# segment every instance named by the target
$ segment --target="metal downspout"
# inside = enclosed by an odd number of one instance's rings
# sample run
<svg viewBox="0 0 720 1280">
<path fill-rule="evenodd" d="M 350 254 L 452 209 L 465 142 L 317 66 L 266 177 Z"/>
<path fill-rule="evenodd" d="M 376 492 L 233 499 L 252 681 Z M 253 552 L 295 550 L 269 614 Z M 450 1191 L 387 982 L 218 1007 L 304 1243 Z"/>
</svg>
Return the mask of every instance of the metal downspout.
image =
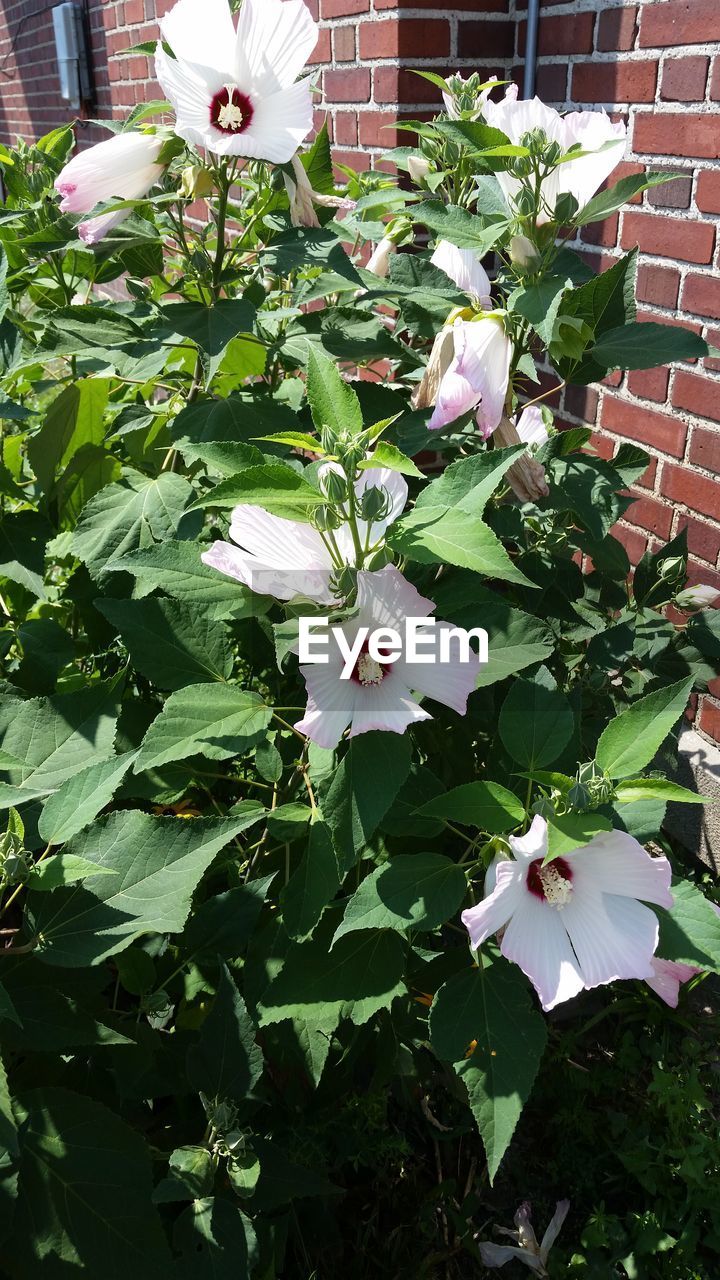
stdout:
<svg viewBox="0 0 720 1280">
<path fill-rule="evenodd" d="M 535 91 L 538 21 L 540 0 L 528 0 L 527 27 L 523 85 L 522 98 L 527 99 L 533 98 Z"/>
</svg>

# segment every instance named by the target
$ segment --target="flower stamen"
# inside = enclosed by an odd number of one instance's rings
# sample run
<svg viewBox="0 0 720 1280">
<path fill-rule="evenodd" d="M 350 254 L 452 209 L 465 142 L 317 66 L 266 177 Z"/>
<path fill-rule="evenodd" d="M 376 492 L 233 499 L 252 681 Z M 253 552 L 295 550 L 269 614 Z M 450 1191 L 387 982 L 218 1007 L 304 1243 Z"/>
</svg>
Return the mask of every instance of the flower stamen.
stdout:
<svg viewBox="0 0 720 1280">
<path fill-rule="evenodd" d="M 532 862 L 528 871 L 527 886 L 530 891 L 549 905 L 560 910 L 570 902 L 572 897 L 572 873 L 565 859 L 559 858 L 546 866 L 542 866 L 542 860 L 537 859 Z"/>
</svg>

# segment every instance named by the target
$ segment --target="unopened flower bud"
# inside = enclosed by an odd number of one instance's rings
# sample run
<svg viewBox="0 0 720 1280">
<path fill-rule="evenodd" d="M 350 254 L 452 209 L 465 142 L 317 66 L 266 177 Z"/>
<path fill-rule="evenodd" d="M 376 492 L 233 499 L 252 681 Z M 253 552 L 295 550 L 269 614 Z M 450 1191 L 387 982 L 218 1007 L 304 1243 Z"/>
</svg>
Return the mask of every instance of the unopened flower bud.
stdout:
<svg viewBox="0 0 720 1280">
<path fill-rule="evenodd" d="M 661 562 L 659 566 L 659 575 L 661 579 L 671 582 L 679 579 L 685 572 L 685 561 L 683 557 L 668 557 Z"/>
<path fill-rule="evenodd" d="M 393 563 L 393 558 L 392 553 L 389 547 L 383 546 L 376 551 L 367 561 L 365 566 L 368 571 L 379 571 L 388 565 Z"/>
<path fill-rule="evenodd" d="M 312 522 L 315 528 L 320 532 L 332 531 L 340 527 L 344 519 L 342 513 L 338 511 L 336 507 L 322 504 L 316 507 L 313 513 Z"/>
<path fill-rule="evenodd" d="M 414 182 L 419 183 L 423 182 L 427 177 L 432 169 L 429 162 L 424 156 L 409 156 L 407 163 L 408 173 Z"/>
<path fill-rule="evenodd" d="M 348 497 L 348 484 L 346 475 L 334 464 L 329 464 L 319 470 L 319 486 L 324 495 L 333 503 L 343 503 Z"/>
<path fill-rule="evenodd" d="M 381 487 L 371 486 L 363 492 L 360 502 L 360 516 L 369 523 L 377 522 L 385 517 L 388 511 L 388 501 L 386 492 Z"/>
<path fill-rule="evenodd" d="M 675 602 L 678 608 L 685 610 L 708 608 L 713 607 L 720 599 L 720 591 L 706 584 L 700 584 L 683 589 L 675 598 Z"/>
<path fill-rule="evenodd" d="M 180 191 L 182 195 L 190 199 L 202 198 L 210 194 L 213 189 L 212 175 L 201 165 L 188 165 L 182 172 Z"/>
<path fill-rule="evenodd" d="M 534 266 L 539 261 L 539 254 L 536 247 L 529 238 L 524 235 L 516 235 L 511 238 L 509 249 L 509 256 L 514 265 L 524 269 Z"/>
</svg>

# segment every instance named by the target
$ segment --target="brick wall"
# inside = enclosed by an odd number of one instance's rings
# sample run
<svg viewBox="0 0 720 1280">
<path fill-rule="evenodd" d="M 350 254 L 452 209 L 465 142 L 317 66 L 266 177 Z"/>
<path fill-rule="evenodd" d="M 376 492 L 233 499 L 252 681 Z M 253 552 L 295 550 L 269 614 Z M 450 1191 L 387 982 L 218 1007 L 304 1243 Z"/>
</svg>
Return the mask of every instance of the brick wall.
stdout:
<svg viewBox="0 0 720 1280">
<path fill-rule="evenodd" d="M 641 251 L 638 285 L 641 318 L 679 319 L 720 347 L 720 0 L 542 0 L 536 92 L 548 102 L 569 109 L 603 106 L 629 123 L 630 144 L 623 172 L 661 167 L 684 175 L 678 182 L 649 191 L 625 212 L 586 230 L 579 248 L 598 266 L 608 266 L 622 251 L 638 243 Z M 306 0 L 321 28 L 314 59 L 320 91 L 318 118 L 327 116 L 338 161 L 352 166 L 381 165 L 383 152 L 408 138 L 392 126 L 400 119 L 431 115 L 439 102 L 436 88 L 411 72 L 416 66 L 444 73 L 458 68 L 520 79 L 524 57 L 527 0 Z M 720 584 L 720 359 L 609 378 L 600 388 L 570 389 L 557 404 L 560 421 L 591 423 L 599 450 L 610 455 L 617 440 L 637 441 L 650 451 L 653 461 L 636 488 L 637 500 L 618 531 L 633 560 L 685 526 L 689 534 L 692 580 Z M 0 137 L 35 136 L 68 119 L 55 76 L 51 16 L 39 0 L 7 0 L 0 18 Z M 156 36 L 156 21 L 173 0 L 87 0 L 99 117 L 122 115 L 134 104 L 160 95 L 146 58 L 122 56 L 124 48 Z M 720 741 L 720 686 L 716 695 L 701 700 L 697 727 Z M 98 135 L 87 125 L 88 141 Z"/>
</svg>

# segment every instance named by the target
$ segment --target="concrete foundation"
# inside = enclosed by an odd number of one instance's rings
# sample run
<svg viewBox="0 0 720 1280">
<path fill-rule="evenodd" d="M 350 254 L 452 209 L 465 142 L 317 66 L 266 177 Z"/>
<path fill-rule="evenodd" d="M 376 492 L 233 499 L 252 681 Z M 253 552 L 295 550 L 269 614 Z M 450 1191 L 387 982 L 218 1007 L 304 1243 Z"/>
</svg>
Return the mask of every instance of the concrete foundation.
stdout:
<svg viewBox="0 0 720 1280">
<path fill-rule="evenodd" d="M 704 739 L 694 729 L 686 729 L 679 739 L 679 762 L 673 780 L 704 797 L 711 802 L 703 806 L 672 803 L 668 806 L 664 827 L 666 831 L 720 875 L 720 748 Z"/>
</svg>

